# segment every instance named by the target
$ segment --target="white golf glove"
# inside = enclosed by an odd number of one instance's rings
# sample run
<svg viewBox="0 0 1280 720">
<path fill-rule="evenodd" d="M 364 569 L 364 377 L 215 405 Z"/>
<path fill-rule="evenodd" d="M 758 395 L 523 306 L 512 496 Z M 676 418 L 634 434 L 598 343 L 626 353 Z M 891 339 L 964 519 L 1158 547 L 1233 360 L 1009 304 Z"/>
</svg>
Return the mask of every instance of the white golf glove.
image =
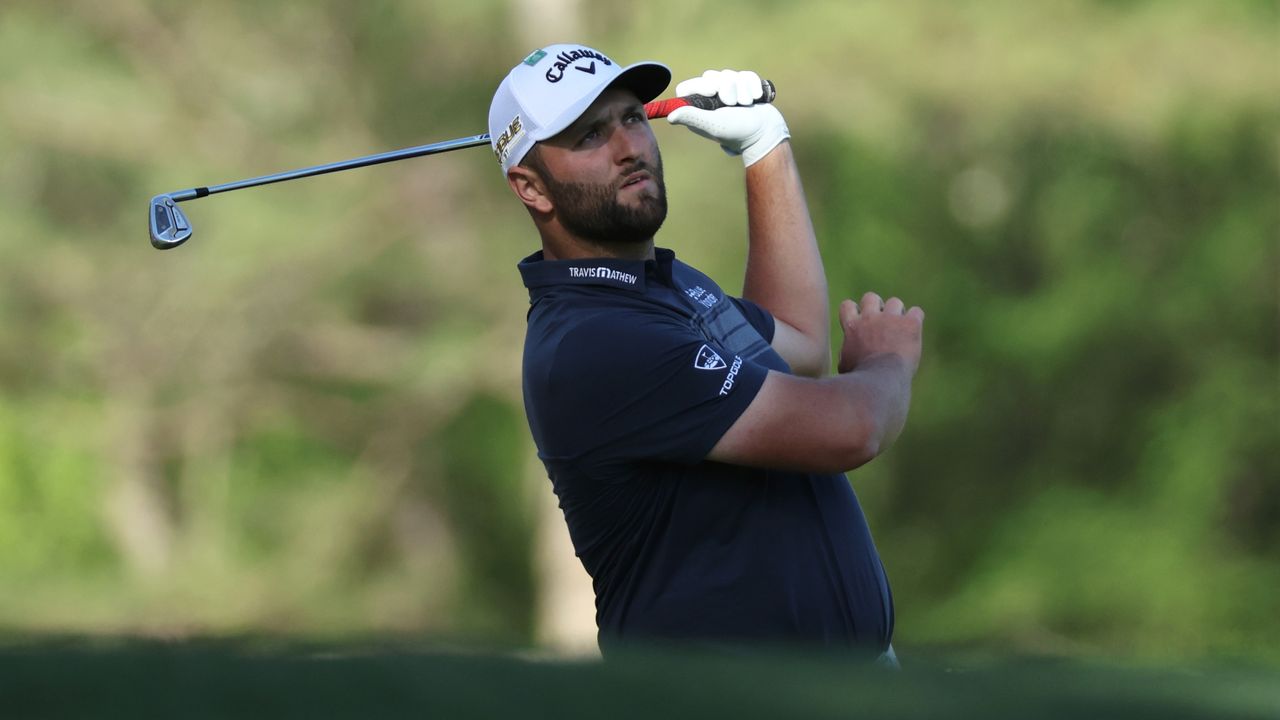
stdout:
<svg viewBox="0 0 1280 720">
<path fill-rule="evenodd" d="M 666 116 L 670 123 L 685 126 L 697 134 L 719 142 L 727 154 L 743 156 L 744 165 L 749 167 L 791 135 L 781 114 L 771 103 L 755 104 L 764 94 L 762 81 L 756 72 L 726 70 L 720 71 L 708 70 L 702 76 L 682 81 L 677 85 L 675 93 L 680 97 L 691 95 L 716 96 L 728 106 L 709 111 L 687 106 L 679 108 Z"/>
</svg>

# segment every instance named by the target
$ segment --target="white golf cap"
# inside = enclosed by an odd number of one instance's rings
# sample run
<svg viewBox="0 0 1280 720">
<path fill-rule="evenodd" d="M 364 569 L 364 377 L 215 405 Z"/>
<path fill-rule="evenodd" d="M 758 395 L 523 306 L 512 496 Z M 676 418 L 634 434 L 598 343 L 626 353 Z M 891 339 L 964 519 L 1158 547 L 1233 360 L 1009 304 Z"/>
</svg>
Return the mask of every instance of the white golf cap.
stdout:
<svg viewBox="0 0 1280 720">
<path fill-rule="evenodd" d="M 646 61 L 622 67 L 599 51 L 579 44 L 554 44 L 533 52 L 511 70 L 498 87 L 491 104 L 488 122 L 491 145 L 504 173 L 520 162 L 534 144 L 558 134 L 572 124 L 609 85 L 621 84 L 635 92 L 641 102 L 650 102 L 670 84 L 671 72 L 664 64 Z"/>
</svg>

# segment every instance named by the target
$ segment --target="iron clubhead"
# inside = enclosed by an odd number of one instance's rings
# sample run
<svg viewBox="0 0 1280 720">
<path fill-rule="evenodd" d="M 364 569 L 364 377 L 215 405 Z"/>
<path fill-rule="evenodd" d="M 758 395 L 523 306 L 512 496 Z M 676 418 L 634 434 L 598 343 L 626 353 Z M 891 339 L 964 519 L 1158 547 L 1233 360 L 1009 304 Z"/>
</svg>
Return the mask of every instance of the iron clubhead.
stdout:
<svg viewBox="0 0 1280 720">
<path fill-rule="evenodd" d="M 155 249 L 167 249 L 175 247 L 183 243 L 191 237 L 192 229 L 189 222 L 172 197 L 162 194 L 154 197 L 150 202 L 150 240 Z"/>
</svg>

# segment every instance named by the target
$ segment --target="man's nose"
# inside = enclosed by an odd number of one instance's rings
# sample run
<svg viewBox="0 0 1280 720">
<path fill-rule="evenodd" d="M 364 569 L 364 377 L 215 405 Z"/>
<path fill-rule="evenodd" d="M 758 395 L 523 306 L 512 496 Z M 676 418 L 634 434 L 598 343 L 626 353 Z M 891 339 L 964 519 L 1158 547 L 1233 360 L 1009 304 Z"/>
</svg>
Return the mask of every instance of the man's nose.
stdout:
<svg viewBox="0 0 1280 720">
<path fill-rule="evenodd" d="M 647 140 L 646 133 L 637 125 L 623 125 L 613 133 L 614 159 L 617 164 L 622 165 L 629 164 L 637 159 L 643 158 L 647 148 Z"/>
</svg>

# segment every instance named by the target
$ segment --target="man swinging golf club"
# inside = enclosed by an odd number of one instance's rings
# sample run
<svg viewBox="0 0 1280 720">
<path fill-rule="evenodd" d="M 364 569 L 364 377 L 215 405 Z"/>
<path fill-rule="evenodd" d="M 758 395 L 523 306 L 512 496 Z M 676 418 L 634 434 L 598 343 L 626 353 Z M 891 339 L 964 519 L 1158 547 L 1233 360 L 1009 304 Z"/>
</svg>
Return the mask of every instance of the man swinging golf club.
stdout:
<svg viewBox="0 0 1280 720">
<path fill-rule="evenodd" d="M 921 348 L 923 311 L 871 293 L 839 306 L 844 337 L 837 374 L 830 375 L 827 285 L 785 123 L 775 106 L 762 102 L 762 81 L 755 72 L 711 71 L 677 85 L 676 95 L 717 96 L 726 106 L 715 110 L 681 107 L 667 119 L 715 142 L 745 163 L 749 246 L 743 298 L 727 296 L 715 282 L 654 243 L 667 211 L 662 159 L 642 105 L 664 91 L 672 76 L 665 65 L 648 61 L 623 67 L 596 49 L 570 44 L 544 47 L 517 64 L 495 92 L 488 119 L 493 148 L 511 190 L 526 208 L 541 238 L 542 249 L 518 264 L 531 298 L 523 368 L 526 414 L 578 555 L 594 584 L 601 651 L 630 641 L 844 647 L 896 666 L 890 643 L 895 622 L 890 588 L 862 511 L 844 472 L 868 462 L 889 447 L 904 425 Z"/>
</svg>

